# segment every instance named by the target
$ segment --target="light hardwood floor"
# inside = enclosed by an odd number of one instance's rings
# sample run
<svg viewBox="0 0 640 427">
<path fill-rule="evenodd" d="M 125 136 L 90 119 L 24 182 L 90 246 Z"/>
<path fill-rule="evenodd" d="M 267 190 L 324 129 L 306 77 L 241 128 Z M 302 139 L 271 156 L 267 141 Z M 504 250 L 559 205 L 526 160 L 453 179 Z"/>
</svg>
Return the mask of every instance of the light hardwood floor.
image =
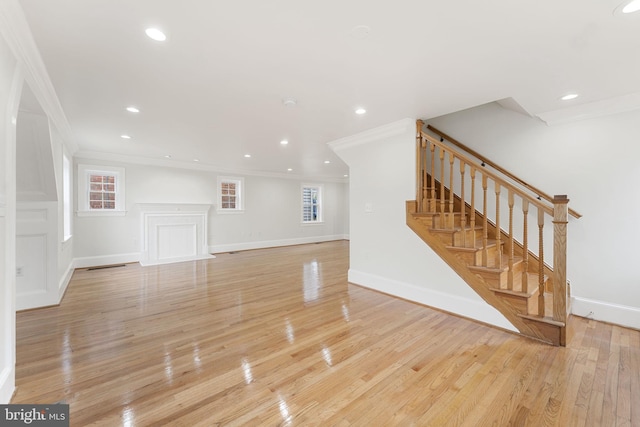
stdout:
<svg viewBox="0 0 640 427">
<path fill-rule="evenodd" d="M 111 269 L 76 272 L 61 306 L 19 313 L 17 317 L 17 390 L 12 403 L 51 403 L 63 400 L 70 404 L 71 425 L 138 426 L 289 426 L 482 426 L 486 425 L 569 426 L 640 426 L 640 332 L 574 317 L 575 333 L 567 348 L 553 347 L 347 283 L 348 242 L 329 243 L 224 254 L 211 260 L 142 268 L 136 264 Z"/>
</svg>

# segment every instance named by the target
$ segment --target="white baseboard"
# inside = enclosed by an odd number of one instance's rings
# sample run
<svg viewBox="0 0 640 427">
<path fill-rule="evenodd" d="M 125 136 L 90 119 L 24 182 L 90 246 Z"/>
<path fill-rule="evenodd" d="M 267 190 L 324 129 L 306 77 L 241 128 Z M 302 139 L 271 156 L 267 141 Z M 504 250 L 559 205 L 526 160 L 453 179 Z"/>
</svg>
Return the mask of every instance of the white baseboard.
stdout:
<svg viewBox="0 0 640 427">
<path fill-rule="evenodd" d="M 101 256 L 89 257 L 75 258 L 73 264 L 73 268 L 84 268 L 115 264 L 139 262 L 141 258 L 141 253 L 131 253 L 129 254 L 122 254 Z"/>
<path fill-rule="evenodd" d="M 350 269 L 348 275 L 349 282 L 385 293 L 432 307 L 451 313 L 496 326 L 511 331 L 518 332 L 516 328 L 499 312 L 491 306 L 483 302 L 471 300 L 454 295 L 448 294 L 412 284 L 406 283 L 356 270 Z"/>
<path fill-rule="evenodd" d="M 159 265 L 190 261 L 193 261 L 217 258 L 213 255 L 209 254 L 200 255 L 188 257 L 180 257 L 150 261 L 146 261 L 140 260 L 140 265 L 145 266 Z"/>
<path fill-rule="evenodd" d="M 69 265 L 63 276 L 61 277 L 58 288 L 58 304 L 60 303 L 65 293 L 74 272 L 75 266 L 75 261 L 72 261 Z"/>
<path fill-rule="evenodd" d="M 572 297 L 571 313 L 575 315 L 601 321 L 619 325 L 636 329 L 640 329 L 640 308 L 620 305 L 601 301 L 578 297 Z"/>
<path fill-rule="evenodd" d="M 209 246 L 209 253 L 222 253 L 227 252 L 278 247 L 331 241 L 340 240 L 348 240 L 348 235 L 344 235 L 319 236 L 298 238 L 261 241 L 227 244 L 215 245 Z"/>
<path fill-rule="evenodd" d="M 0 372 L 0 404 L 8 404 L 10 400 L 13 395 L 15 388 L 15 366 L 5 366 Z"/>
<path fill-rule="evenodd" d="M 53 293 L 56 291 L 48 292 L 44 289 L 35 291 L 16 294 L 16 311 L 20 311 L 51 306 L 58 304 L 57 297 L 57 293 Z"/>
</svg>

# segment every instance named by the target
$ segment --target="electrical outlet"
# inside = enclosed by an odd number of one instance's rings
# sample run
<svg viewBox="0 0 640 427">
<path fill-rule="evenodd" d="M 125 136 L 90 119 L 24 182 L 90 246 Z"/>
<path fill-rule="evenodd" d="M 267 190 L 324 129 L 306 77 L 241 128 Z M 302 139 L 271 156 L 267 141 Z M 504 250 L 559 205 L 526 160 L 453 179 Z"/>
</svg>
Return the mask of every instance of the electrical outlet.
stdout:
<svg viewBox="0 0 640 427">
<path fill-rule="evenodd" d="M 16 277 L 23 277 L 24 275 L 23 271 L 23 267 L 16 267 Z"/>
</svg>

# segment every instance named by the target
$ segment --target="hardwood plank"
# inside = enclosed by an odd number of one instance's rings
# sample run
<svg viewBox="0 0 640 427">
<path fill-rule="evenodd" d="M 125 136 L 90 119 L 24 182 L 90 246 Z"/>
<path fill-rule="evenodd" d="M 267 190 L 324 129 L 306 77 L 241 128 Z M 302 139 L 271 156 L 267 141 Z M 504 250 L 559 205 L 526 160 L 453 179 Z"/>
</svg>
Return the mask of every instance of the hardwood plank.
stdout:
<svg viewBox="0 0 640 427">
<path fill-rule="evenodd" d="M 222 254 L 212 260 L 148 267 L 130 264 L 120 268 L 90 271 L 76 270 L 61 306 L 17 313 L 17 388 L 13 403 L 51 403 L 63 400 L 70 404 L 72 426 L 151 426 L 271 425 L 338 426 L 510 425 L 543 426 L 640 425 L 640 332 L 581 318 L 573 318 L 575 333 L 567 348 L 554 347 L 348 283 L 348 241 Z"/>
</svg>

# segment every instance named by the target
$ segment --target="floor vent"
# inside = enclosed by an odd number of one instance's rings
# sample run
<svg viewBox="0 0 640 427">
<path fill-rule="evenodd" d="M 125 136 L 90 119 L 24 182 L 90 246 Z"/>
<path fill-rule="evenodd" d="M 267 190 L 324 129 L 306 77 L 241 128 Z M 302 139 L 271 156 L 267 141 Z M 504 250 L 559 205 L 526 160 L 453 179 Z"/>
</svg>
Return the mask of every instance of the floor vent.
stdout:
<svg viewBox="0 0 640 427">
<path fill-rule="evenodd" d="M 121 267 L 125 267 L 127 265 L 123 264 L 115 264 L 111 265 L 97 266 L 87 268 L 87 271 L 97 270 L 104 269 Z"/>
</svg>

